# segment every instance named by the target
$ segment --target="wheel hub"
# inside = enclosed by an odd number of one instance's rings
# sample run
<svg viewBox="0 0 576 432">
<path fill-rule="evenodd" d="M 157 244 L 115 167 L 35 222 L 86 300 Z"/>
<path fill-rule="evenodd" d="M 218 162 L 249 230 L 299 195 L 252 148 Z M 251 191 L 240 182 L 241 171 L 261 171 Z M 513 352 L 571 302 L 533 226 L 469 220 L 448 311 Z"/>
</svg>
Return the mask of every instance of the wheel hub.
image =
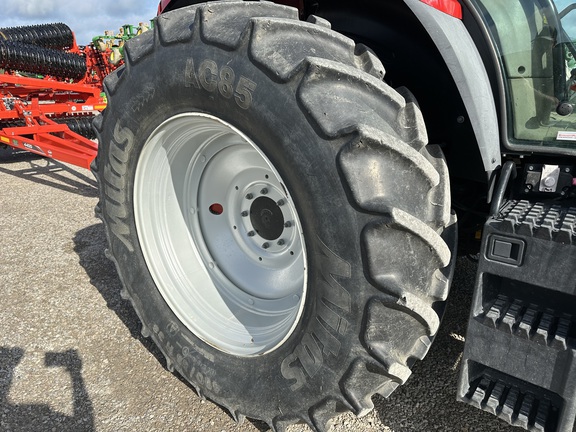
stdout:
<svg viewBox="0 0 576 432">
<path fill-rule="evenodd" d="M 257 234 L 267 240 L 276 240 L 280 238 L 284 230 L 284 216 L 280 207 L 280 205 L 268 197 L 264 196 L 260 196 L 253 201 L 250 211 L 250 220 Z M 267 189 L 262 190 L 267 193 Z M 283 205 L 282 201 L 278 202 Z"/>
</svg>

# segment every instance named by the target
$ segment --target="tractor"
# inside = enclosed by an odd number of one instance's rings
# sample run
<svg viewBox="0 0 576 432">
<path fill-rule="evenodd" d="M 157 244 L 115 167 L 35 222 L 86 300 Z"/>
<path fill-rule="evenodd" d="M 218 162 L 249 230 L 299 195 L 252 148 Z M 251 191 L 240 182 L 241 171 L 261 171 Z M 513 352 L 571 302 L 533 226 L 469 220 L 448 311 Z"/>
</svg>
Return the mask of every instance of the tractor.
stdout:
<svg viewBox="0 0 576 432">
<path fill-rule="evenodd" d="M 108 106 L 93 122 L 100 147 L 91 167 L 101 187 L 96 213 L 103 220 L 109 244 L 107 256 L 114 262 L 123 284 L 122 296 L 131 302 L 142 323 L 142 334 L 151 338 L 165 355 L 168 369 L 179 373 L 202 396 L 226 408 L 235 420 L 255 417 L 279 432 L 297 421 L 323 432 L 337 413 L 349 411 L 361 416 L 373 409 L 373 395 L 390 396 L 397 387 L 409 381 L 412 365 L 425 357 L 440 327 L 458 255 L 465 255 L 479 262 L 456 398 L 527 430 L 571 432 L 576 418 L 576 84 L 576 4 L 565 0 L 340 0 L 218 1 L 162 0 L 152 30 L 125 43 L 125 64 L 104 79 Z"/>
</svg>

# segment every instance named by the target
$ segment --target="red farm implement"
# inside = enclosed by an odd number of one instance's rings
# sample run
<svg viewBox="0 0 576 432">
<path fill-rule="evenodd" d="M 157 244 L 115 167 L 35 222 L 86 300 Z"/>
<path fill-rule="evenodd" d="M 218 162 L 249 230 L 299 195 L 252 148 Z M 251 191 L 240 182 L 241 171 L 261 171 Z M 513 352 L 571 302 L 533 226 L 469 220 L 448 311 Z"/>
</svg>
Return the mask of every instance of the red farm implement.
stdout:
<svg viewBox="0 0 576 432">
<path fill-rule="evenodd" d="M 102 80 L 123 62 L 118 60 L 118 49 L 112 41 L 117 37 L 112 35 L 97 38 L 89 45 L 82 47 L 78 46 L 73 33 L 68 26 L 60 23 L 0 29 L 0 68 L 4 69 L 0 76 L 0 144 L 87 168 L 96 155 L 97 149 L 91 125 L 93 118 L 106 107 L 106 100 L 102 93 Z"/>
</svg>

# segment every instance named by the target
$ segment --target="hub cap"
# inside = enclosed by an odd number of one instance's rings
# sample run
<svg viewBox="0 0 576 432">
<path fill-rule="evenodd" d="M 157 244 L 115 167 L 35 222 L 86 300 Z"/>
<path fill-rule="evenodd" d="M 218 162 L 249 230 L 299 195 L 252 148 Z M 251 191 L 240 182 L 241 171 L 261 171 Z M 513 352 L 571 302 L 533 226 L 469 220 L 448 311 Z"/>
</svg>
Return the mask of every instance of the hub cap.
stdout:
<svg viewBox="0 0 576 432">
<path fill-rule="evenodd" d="M 267 158 L 252 141 L 232 126 L 213 116 L 197 113 L 187 113 L 170 118 L 157 128 L 148 139 L 140 156 L 135 178 L 134 206 L 138 236 L 147 265 L 156 284 L 165 301 L 186 327 L 207 343 L 225 352 L 240 356 L 253 356 L 270 352 L 282 344 L 293 331 L 302 311 L 306 292 L 306 260 L 304 242 L 298 215 L 282 179 Z"/>
</svg>

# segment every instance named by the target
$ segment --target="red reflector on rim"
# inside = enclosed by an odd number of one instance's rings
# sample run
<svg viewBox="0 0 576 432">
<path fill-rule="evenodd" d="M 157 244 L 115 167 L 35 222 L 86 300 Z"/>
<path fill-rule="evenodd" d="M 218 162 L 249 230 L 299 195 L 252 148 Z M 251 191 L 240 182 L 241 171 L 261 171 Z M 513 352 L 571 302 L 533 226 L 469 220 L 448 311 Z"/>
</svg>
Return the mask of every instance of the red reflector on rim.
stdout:
<svg viewBox="0 0 576 432">
<path fill-rule="evenodd" d="M 210 212 L 215 215 L 220 215 L 222 214 L 224 210 L 222 205 L 218 203 L 214 203 L 216 204 L 212 204 L 209 208 Z"/>
<path fill-rule="evenodd" d="M 429 5 L 436 9 L 441 11 L 454 17 L 462 20 L 462 8 L 460 3 L 456 0 L 420 0 L 420 1 Z"/>
</svg>

